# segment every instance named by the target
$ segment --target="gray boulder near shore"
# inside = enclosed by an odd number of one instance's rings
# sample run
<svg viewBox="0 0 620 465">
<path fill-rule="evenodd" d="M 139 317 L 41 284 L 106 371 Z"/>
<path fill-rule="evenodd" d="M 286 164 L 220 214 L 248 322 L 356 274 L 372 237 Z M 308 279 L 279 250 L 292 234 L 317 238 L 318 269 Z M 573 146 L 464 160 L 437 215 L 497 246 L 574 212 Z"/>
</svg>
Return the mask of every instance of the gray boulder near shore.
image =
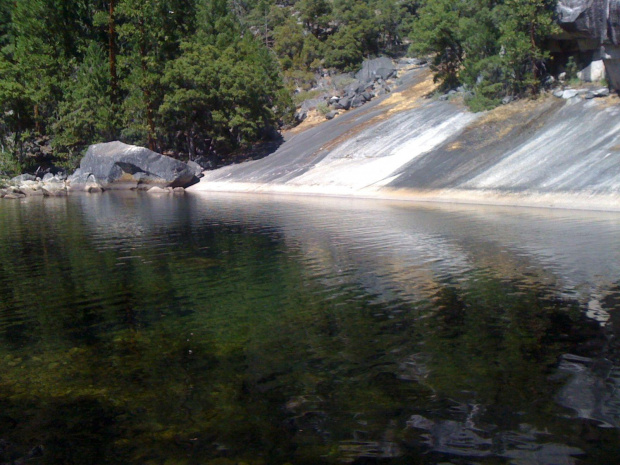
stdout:
<svg viewBox="0 0 620 465">
<path fill-rule="evenodd" d="M 196 171 L 184 163 L 167 156 L 156 153 L 146 148 L 116 142 L 103 143 L 90 146 L 86 154 L 81 161 L 80 166 L 67 181 L 71 190 L 83 190 L 90 191 L 97 188 L 108 189 L 133 189 L 155 187 L 186 187 L 198 181 Z"/>
</svg>

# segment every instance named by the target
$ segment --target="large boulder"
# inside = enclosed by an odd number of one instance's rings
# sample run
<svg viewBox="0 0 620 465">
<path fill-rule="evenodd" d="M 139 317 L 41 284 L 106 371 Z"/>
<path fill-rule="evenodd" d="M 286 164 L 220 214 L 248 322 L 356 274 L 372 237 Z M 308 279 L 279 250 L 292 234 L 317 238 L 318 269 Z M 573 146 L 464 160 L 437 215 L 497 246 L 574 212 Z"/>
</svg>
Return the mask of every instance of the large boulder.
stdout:
<svg viewBox="0 0 620 465">
<path fill-rule="evenodd" d="M 557 7 L 558 22 L 564 32 L 563 38 L 592 40 L 591 45 L 595 47 L 603 43 L 615 45 L 620 45 L 620 0 L 559 0 Z M 587 46 L 587 42 L 581 42 L 580 47 Z"/>
<path fill-rule="evenodd" d="M 22 182 L 29 181 L 35 181 L 36 179 L 35 175 L 29 174 L 22 174 L 15 177 L 10 180 L 12 184 L 17 185 L 21 184 Z"/>
<path fill-rule="evenodd" d="M 557 7 L 558 19 L 559 24 L 565 32 L 573 39 L 592 39 L 599 43 L 607 38 L 607 20 L 608 13 L 607 6 L 610 0 L 559 0 Z"/>
<path fill-rule="evenodd" d="M 559 0 L 557 7 L 558 19 L 562 32 L 554 38 L 558 41 L 569 41 L 573 43 L 589 64 L 580 73 L 580 78 L 587 81 L 596 81 L 606 76 L 611 88 L 620 89 L 620 0 Z M 576 49 L 575 46 L 569 46 L 560 47 L 560 49 Z"/>
<path fill-rule="evenodd" d="M 381 57 L 374 59 L 364 61 L 361 69 L 355 76 L 357 80 L 364 82 L 373 81 L 380 78 L 385 80 L 396 74 L 396 68 L 393 63 L 392 60 L 386 57 Z"/>
<path fill-rule="evenodd" d="M 117 141 L 90 146 L 86 154 L 81 161 L 79 169 L 68 179 L 71 189 L 84 190 L 95 183 L 104 189 L 133 189 L 146 186 L 175 187 L 186 187 L 197 181 L 194 170 L 182 162 L 141 147 L 129 145 Z"/>
<path fill-rule="evenodd" d="M 191 160 L 187 162 L 188 167 L 193 170 L 194 173 L 197 178 L 199 178 L 203 177 L 203 169 L 199 164 L 194 161 Z"/>
</svg>

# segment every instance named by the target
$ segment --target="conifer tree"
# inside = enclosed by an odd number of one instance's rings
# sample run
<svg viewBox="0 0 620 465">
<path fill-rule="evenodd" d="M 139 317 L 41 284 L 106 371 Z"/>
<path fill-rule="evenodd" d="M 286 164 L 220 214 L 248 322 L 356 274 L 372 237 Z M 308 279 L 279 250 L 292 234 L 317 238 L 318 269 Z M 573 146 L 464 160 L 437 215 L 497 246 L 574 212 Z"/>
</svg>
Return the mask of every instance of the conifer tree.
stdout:
<svg viewBox="0 0 620 465">
<path fill-rule="evenodd" d="M 64 99 L 60 102 L 58 110 L 59 116 L 52 129 L 55 135 L 53 144 L 57 151 L 57 156 L 64 154 L 69 156 L 90 144 L 112 140 L 116 138 L 119 125 L 117 111 L 117 106 L 113 103 L 111 80 L 108 57 L 103 46 L 93 40 L 86 50 L 84 58 L 75 71 L 75 75 L 67 82 L 64 91 Z"/>
<path fill-rule="evenodd" d="M 246 145 L 262 137 L 290 107 L 290 101 L 283 87 L 275 59 L 262 42 L 244 29 L 238 19 L 228 8 L 224 0 L 203 0 L 198 9 L 198 30 L 195 38 L 182 44 L 182 55 L 167 66 L 165 77 L 167 90 L 161 112 L 168 127 L 183 135 L 183 144 L 191 158 L 200 153 L 222 153 Z"/>
<path fill-rule="evenodd" d="M 130 142 L 146 143 L 151 150 L 162 149 L 159 139 L 161 130 L 158 119 L 158 109 L 164 99 L 164 91 L 161 81 L 167 61 L 176 58 L 180 52 L 180 44 L 183 38 L 193 33 L 195 12 L 193 3 L 180 0 L 117 0 L 116 11 L 119 23 L 117 27 L 119 39 L 122 44 L 119 57 L 123 75 L 122 86 L 126 96 L 123 103 L 125 118 L 125 128 L 124 135 Z"/>
</svg>

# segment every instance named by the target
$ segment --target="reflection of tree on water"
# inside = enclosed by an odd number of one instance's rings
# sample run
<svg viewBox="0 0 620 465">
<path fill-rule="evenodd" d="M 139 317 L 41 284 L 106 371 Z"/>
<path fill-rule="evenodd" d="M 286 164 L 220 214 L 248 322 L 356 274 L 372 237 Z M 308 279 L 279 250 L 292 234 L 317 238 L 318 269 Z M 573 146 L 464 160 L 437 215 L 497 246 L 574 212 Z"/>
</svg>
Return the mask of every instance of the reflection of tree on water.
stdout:
<svg viewBox="0 0 620 465">
<path fill-rule="evenodd" d="M 520 283 L 482 279 L 472 279 L 462 290 L 448 285 L 440 291 L 435 302 L 436 311 L 426 324 L 430 332 L 420 353 L 411 356 L 403 366 L 403 375 L 432 387 L 440 398 L 462 399 L 436 408 L 430 416 L 428 411 L 412 415 L 407 422 L 413 442 L 418 447 L 442 454 L 471 457 L 500 457 L 508 459 L 511 464 L 543 464 L 612 463 L 616 452 L 601 447 L 596 456 L 585 457 L 593 438 L 604 443 L 614 436 L 595 426 L 619 428 L 620 398 L 620 369 L 605 357 L 614 341 L 613 328 L 587 318 L 575 302 L 551 297 L 550 289 L 536 289 L 523 293 Z M 566 423 L 560 420 L 563 415 L 553 403 L 576 410 L 578 418 L 595 420 L 594 429 L 584 426 L 590 437 L 573 437 L 568 444 L 564 443 Z M 573 351 L 594 354 L 594 358 L 572 355 L 563 351 Z M 618 308 L 617 304 L 606 299 L 607 308 Z"/>
<path fill-rule="evenodd" d="M 407 426 L 412 432 L 419 431 L 423 432 L 420 436 L 421 442 L 433 452 L 450 456 L 475 457 L 479 458 L 490 457 L 499 457 L 509 459 L 511 464 L 519 465 L 546 464 L 571 465 L 577 463 L 574 457 L 585 454 L 581 449 L 560 444 L 549 441 L 549 433 L 538 431 L 530 425 L 524 424 L 519 425 L 519 429 L 515 431 L 499 431 L 495 425 L 481 425 L 476 423 L 475 418 L 479 406 L 455 405 L 459 410 L 464 410 L 467 416 L 464 421 L 444 420 L 432 420 L 420 415 L 413 415 L 407 422 Z"/>
<path fill-rule="evenodd" d="M 573 411 L 578 418 L 592 420 L 602 427 L 615 428 L 620 428 L 620 351 L 617 330 L 620 326 L 620 286 L 616 285 L 597 304 L 599 312 L 593 317 L 600 323 L 601 331 L 606 335 L 606 343 L 599 354 L 593 357 L 574 354 L 564 354 L 559 365 L 559 375 L 564 374 L 568 376 L 568 380 L 557 396 L 557 402 Z M 602 319 L 598 317 L 603 311 L 606 317 Z M 590 305 L 587 314 L 591 313 Z M 586 350 L 585 354 L 590 355 Z"/>
<path fill-rule="evenodd" d="M 574 410 L 578 418 L 593 420 L 600 423 L 600 426 L 612 428 L 620 428 L 620 368 L 607 359 L 596 359 L 568 354 L 564 354 L 559 367 L 560 372 L 570 374 L 570 379 L 557 395 L 557 400 L 561 405 Z"/>
<path fill-rule="evenodd" d="M 3 411 L 20 419 L 13 431 L 1 431 L 0 438 L 28 437 L 59 454 L 44 453 L 45 463 L 57 463 L 64 447 L 81 444 L 71 452 L 75 457 L 102 456 L 102 461 L 144 459 L 154 452 L 161 457 L 238 457 L 248 461 L 247 450 L 296 463 L 365 463 L 417 457 L 423 464 L 458 457 L 508 461 L 514 464 L 571 464 L 579 453 L 589 454 L 588 444 L 575 437 L 554 400 L 566 380 L 548 380 L 561 355 L 576 351 L 599 353 L 606 340 L 599 324 L 586 320 L 574 303 L 550 297 L 551 289 L 524 290 L 518 283 L 478 277 L 458 286 L 445 285 L 432 304 L 422 304 L 415 310 L 406 304 L 394 305 L 390 316 L 381 305 L 365 304 L 361 295 L 346 291 L 335 302 L 316 300 L 312 288 L 294 284 L 302 276 L 290 268 L 281 278 L 297 289 L 296 299 L 267 325 L 257 328 L 249 341 L 208 342 L 209 334 L 199 331 L 209 314 L 194 314 L 187 320 L 153 322 L 137 332 L 132 325 L 115 334 L 101 334 L 98 344 L 64 354 L 58 354 L 57 373 L 36 372 L 34 361 L 25 359 L 29 379 L 18 378 L 24 371 L 16 364 L 4 381 L 20 390 Z M 60 409 L 70 409 L 71 426 L 51 421 Z M 104 438 L 88 447 L 83 439 L 90 433 Z M 20 411 L 51 420 L 39 424 L 32 418 L 19 417 Z M 19 449 L 25 456 L 32 448 L 25 443 Z M 94 424 L 81 414 L 99 416 Z M 42 382 L 50 387 L 37 391 Z"/>
<path fill-rule="evenodd" d="M 429 271 L 438 292 L 423 302 L 377 299 L 381 286 L 366 286 L 356 274 L 344 283 L 337 274 L 323 273 L 334 282 L 329 292 L 299 254 L 285 252 L 280 235 L 218 224 L 157 233 L 147 244 L 133 237 L 120 252 L 112 246 L 97 250 L 76 220 L 65 224 L 71 236 L 44 234 L 63 245 L 49 250 L 44 275 L 19 274 L 22 280 L 36 278 L 57 295 L 41 295 L 16 279 L 0 281 L 0 294 L 22 303 L 22 316 L 0 306 L 0 317 L 25 326 L 23 331 L 2 332 L 0 347 L 0 438 L 13 446 L 9 456 L 0 450 L 0 463 L 26 457 L 36 446 L 43 445 L 42 463 L 86 463 L 144 463 L 219 464 L 245 462 L 249 464 L 394 463 L 570 463 L 579 452 L 582 463 L 613 463 L 618 446 L 617 430 L 599 428 L 600 420 L 617 425 L 608 419 L 614 399 L 604 357 L 615 362 L 616 348 L 609 341 L 618 323 L 618 288 L 602 294 L 601 304 L 611 316 L 605 328 L 586 318 L 579 303 L 561 297 L 562 291 L 524 279 L 486 269 L 465 277 L 439 279 Z M 381 284 L 376 273 L 408 278 L 415 275 L 364 268 L 370 282 Z M 570 361 L 579 364 L 565 377 L 553 376 L 559 361 L 562 372 Z M 569 417 L 576 406 L 589 413 L 576 420 Z M 12 264 L 23 264 L 29 252 L 25 250 Z M 65 241 L 80 245 L 80 251 L 71 253 Z M 54 288 L 59 270 L 64 272 L 63 284 Z M 590 384 L 573 382 L 583 372 Z M 350 250 L 345 246 L 337 251 L 348 259 Z M 42 240 L 34 226 L 28 234 Z M 194 247 L 189 253 L 184 245 L 191 240 Z M 7 265 L 0 271 L 8 276 L 12 269 Z M 588 400 L 589 388 L 600 390 Z M 404 259 L 402 270 L 414 262 Z"/>
</svg>

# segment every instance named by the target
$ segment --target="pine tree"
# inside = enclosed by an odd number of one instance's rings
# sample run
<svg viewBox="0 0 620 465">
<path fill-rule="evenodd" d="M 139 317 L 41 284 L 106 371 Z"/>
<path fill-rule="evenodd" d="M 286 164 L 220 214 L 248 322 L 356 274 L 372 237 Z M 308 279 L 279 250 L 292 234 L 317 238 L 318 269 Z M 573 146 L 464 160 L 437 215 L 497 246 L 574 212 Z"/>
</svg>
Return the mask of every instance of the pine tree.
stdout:
<svg viewBox="0 0 620 465">
<path fill-rule="evenodd" d="M 264 136 L 290 108 L 290 99 L 283 86 L 276 61 L 261 40 L 244 30 L 239 21 L 222 0 L 205 0 L 200 6 L 198 13 L 198 31 L 195 39 L 183 43 L 181 56 L 168 64 L 165 75 L 166 95 L 160 111 L 169 130 L 183 135 L 182 142 L 190 158 L 205 152 L 224 153 L 239 147 L 249 145 Z"/>
<path fill-rule="evenodd" d="M 459 70 L 464 58 L 463 41 L 462 32 L 460 27 L 460 19 L 462 15 L 462 2 L 455 2 L 451 0 L 429 0 L 419 9 L 419 16 L 414 24 L 411 50 L 415 53 L 434 53 L 433 66 L 435 73 L 435 79 L 441 81 L 444 88 L 449 89 L 459 84 Z"/>
<path fill-rule="evenodd" d="M 123 76 L 121 84 L 125 93 L 123 105 L 126 118 L 124 135 L 131 142 L 146 143 L 151 150 L 162 149 L 158 140 L 161 136 L 158 119 L 158 109 L 164 99 L 164 91 L 161 81 L 166 63 L 178 56 L 182 39 L 193 33 L 195 24 L 194 4 L 178 0 L 119 0 L 115 10 L 119 23 L 117 27 L 119 39 L 122 43 L 119 59 L 122 69 Z"/>
<path fill-rule="evenodd" d="M 75 74 L 68 82 L 65 88 L 63 101 L 59 105 L 59 118 L 53 127 L 55 136 L 53 144 L 59 154 L 64 152 L 69 156 L 79 151 L 89 144 L 112 140 L 117 136 L 118 125 L 116 107 L 112 101 L 111 82 L 108 57 L 103 47 L 97 43 L 93 41 L 87 49 L 83 60 L 77 68 Z"/>
<path fill-rule="evenodd" d="M 507 0 L 499 12 L 502 16 L 500 25 L 501 35 L 500 41 L 504 47 L 504 62 L 514 72 L 509 80 L 515 94 L 528 90 L 535 95 L 538 91 L 540 79 L 550 55 L 543 47 L 545 40 L 559 29 L 553 20 L 555 9 L 555 2 L 551 0 Z"/>
<path fill-rule="evenodd" d="M 454 2 L 447 0 L 428 0 L 417 12 L 419 16 L 413 25 L 411 50 L 415 53 L 434 53 L 434 67 L 436 79 L 442 82 L 444 89 L 454 87 L 462 83 L 468 84 L 475 94 L 469 105 L 475 110 L 487 109 L 499 104 L 503 96 L 510 95 L 536 94 L 549 54 L 543 47 L 545 41 L 557 28 L 553 20 L 555 5 L 554 0 L 474 0 L 467 2 Z"/>
</svg>

